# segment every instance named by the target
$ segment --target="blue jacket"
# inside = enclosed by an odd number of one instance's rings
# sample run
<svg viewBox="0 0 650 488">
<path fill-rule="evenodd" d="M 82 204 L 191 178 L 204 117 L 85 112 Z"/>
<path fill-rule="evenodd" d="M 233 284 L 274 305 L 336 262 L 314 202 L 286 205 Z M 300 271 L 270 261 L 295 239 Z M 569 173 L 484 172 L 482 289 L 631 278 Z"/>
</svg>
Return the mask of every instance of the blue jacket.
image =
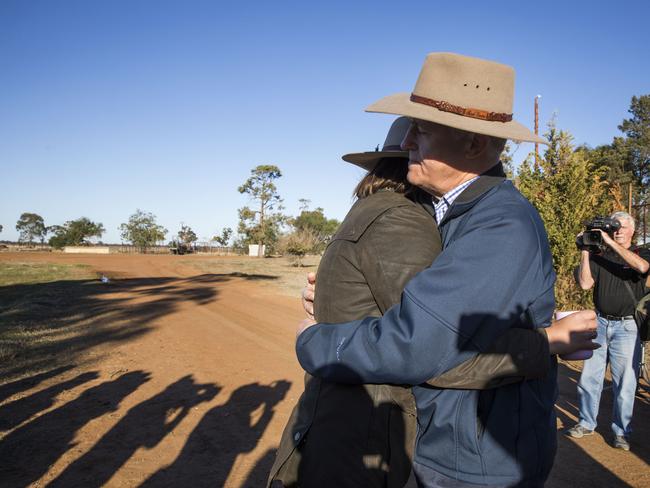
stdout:
<svg viewBox="0 0 650 488">
<path fill-rule="evenodd" d="M 550 472 L 556 448 L 556 430 L 554 404 L 557 395 L 555 359 L 550 357 L 551 367 L 545 378 L 482 391 L 439 389 L 421 384 L 430 377 L 437 376 L 483 351 L 509 327 L 548 327 L 553 316 L 555 275 L 544 226 L 536 210 L 504 177 L 499 164 L 467 188 L 451 206 L 440 225 L 443 241 L 443 251 L 432 265 L 409 282 L 399 304 L 389 309 L 383 317 L 366 319 L 340 324 L 319 324 L 308 329 L 299 336 L 296 346 L 299 361 L 307 372 L 331 381 L 354 383 L 390 383 L 420 385 L 413 388 L 418 410 L 418 432 L 415 461 L 451 478 L 478 484 L 515 484 L 524 481 L 544 481 Z"/>
</svg>

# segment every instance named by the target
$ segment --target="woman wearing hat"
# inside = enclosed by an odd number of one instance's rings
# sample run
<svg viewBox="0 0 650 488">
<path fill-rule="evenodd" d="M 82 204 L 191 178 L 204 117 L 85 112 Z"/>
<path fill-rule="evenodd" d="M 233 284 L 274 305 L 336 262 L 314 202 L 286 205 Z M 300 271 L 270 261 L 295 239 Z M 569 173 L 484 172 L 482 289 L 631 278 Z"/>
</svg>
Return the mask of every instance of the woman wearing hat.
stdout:
<svg viewBox="0 0 650 488">
<path fill-rule="evenodd" d="M 441 249 L 440 236 L 433 217 L 430 196 L 407 182 L 408 153 L 401 151 L 399 146 L 410 125 L 410 120 L 402 116 L 391 126 L 382 151 L 348 154 L 343 159 L 368 170 L 353 192 L 357 199 L 324 253 L 318 271 L 318 291 L 314 304 L 316 321 L 323 323 L 338 323 L 382 314 L 399 300 L 406 283 L 417 273 L 430 265 Z M 305 389 L 285 428 L 269 480 L 271 487 L 403 487 L 409 478 L 416 431 L 416 408 L 410 388 L 396 385 L 351 385 L 328 382 L 305 374 Z M 544 334 L 529 330 L 511 329 L 495 344 L 491 353 L 483 354 L 428 382 L 434 387 L 472 389 L 485 389 L 545 374 L 548 361 L 548 345 Z M 511 359 L 520 356 L 517 365 Z"/>
</svg>

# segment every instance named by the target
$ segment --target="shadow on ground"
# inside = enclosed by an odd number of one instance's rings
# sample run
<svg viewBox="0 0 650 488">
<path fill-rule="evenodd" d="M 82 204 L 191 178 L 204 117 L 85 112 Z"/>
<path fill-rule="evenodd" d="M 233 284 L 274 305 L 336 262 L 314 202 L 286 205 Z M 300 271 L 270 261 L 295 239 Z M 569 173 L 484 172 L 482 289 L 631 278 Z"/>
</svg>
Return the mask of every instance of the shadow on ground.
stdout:
<svg viewBox="0 0 650 488">
<path fill-rule="evenodd" d="M 80 354 L 100 344 L 118 343 L 137 338 L 151 329 L 151 322 L 175 311 L 180 303 L 188 301 L 200 304 L 206 304 L 217 299 L 219 290 L 217 285 L 238 278 L 249 280 L 275 280 L 276 276 L 233 273 L 229 274 L 204 274 L 187 278 L 155 278 L 117 279 L 105 284 L 98 280 L 71 280 L 0 287 L 0 382 L 54 366 L 65 366 L 76 360 Z"/>
<path fill-rule="evenodd" d="M 556 412 L 563 425 L 558 431 L 558 449 L 553 470 L 546 486 L 549 488 L 571 486 L 605 487 L 609 488 L 630 486 L 600 463 L 581 447 L 581 442 L 590 441 L 594 438 L 574 440 L 563 434 L 564 429 L 571 427 L 577 422 L 573 419 L 579 417 L 579 405 L 577 395 L 577 383 L 581 373 L 569 364 L 560 363 L 558 373 L 560 395 L 556 404 Z M 650 445 L 647 441 L 650 437 L 650 396 L 646 394 L 637 394 L 633 420 L 634 433 L 631 441 L 632 453 L 623 453 L 612 449 L 611 456 L 635 456 L 646 463 L 650 463 Z M 607 379 L 601 399 L 596 434 L 600 434 L 609 448 L 612 436 L 611 425 L 613 402 L 611 382 Z M 570 413 L 571 417 L 564 412 Z"/>
<path fill-rule="evenodd" d="M 104 486 L 110 479 L 131 457 L 140 448 L 154 448 L 169 434 L 170 434 L 196 405 L 213 399 L 220 390 L 219 386 L 212 384 L 196 384 L 191 376 L 186 376 L 169 386 L 162 392 L 130 409 L 91 449 L 71 464 L 47 486 L 54 487 L 68 487 L 77 485 L 87 487 Z"/>
<path fill-rule="evenodd" d="M 117 410 L 123 399 L 135 391 L 143 384 L 149 380 L 149 374 L 141 371 L 133 371 L 125 374 L 113 380 L 88 388 L 76 398 L 60 406 L 41 415 L 12 431 L 2 439 L 0 446 L 0 486 L 26 486 L 42 477 L 60 457 L 75 446 L 74 439 L 79 430 L 94 419 L 101 417 Z M 39 394 L 40 392 L 27 399 L 24 403 L 29 404 L 31 398 Z M 87 375 L 98 375 L 94 372 Z"/>
<path fill-rule="evenodd" d="M 0 404 L 0 425 L 6 434 L 0 433 L 0 486 L 26 486 L 37 481 L 66 453 L 74 451 L 74 460 L 46 486 L 103 486 L 141 448 L 150 449 L 162 442 L 189 414 L 196 405 L 219 399 L 220 385 L 196 383 L 192 376 L 184 377 L 130 408 L 93 446 L 82 451 L 78 449 L 76 437 L 87 424 L 106 415 L 115 415 L 123 401 L 151 379 L 146 371 L 134 371 L 112 378 L 100 378 L 98 371 L 89 371 L 74 376 L 65 368 L 58 368 L 0 386 L 0 397 L 6 400 L 15 394 L 17 398 Z M 256 447 L 274 415 L 277 406 L 286 396 L 291 383 L 283 380 L 267 384 L 252 383 L 239 387 L 219 405 L 209 409 L 191 432 L 176 459 L 144 480 L 143 486 L 224 486 L 239 455 L 249 453 Z M 547 487 L 581 486 L 600 487 L 623 487 L 628 485 L 589 454 L 578 441 L 566 438 L 558 431 L 558 451 Z M 645 392 L 637 397 L 631 454 L 612 451 L 612 456 L 630 456 L 648 462 L 650 455 L 650 397 Z M 560 394 L 557 413 L 566 428 L 574 424 L 573 416 L 577 416 L 576 387 L 579 372 L 561 363 L 559 376 Z M 263 486 L 274 459 L 274 449 L 267 449 L 241 486 L 246 487 Z M 612 400 L 611 388 L 603 393 L 597 433 L 608 440 Z M 74 398 L 62 402 L 60 394 L 67 390 L 74 390 Z M 45 381 L 48 386 L 38 388 Z"/>
<path fill-rule="evenodd" d="M 106 485 L 117 471 L 141 448 L 152 449 L 171 434 L 197 405 L 212 401 L 222 389 L 218 384 L 198 384 L 188 375 L 169 385 L 164 390 L 132 407 L 91 447 L 83 452 L 77 446 L 76 436 L 91 421 L 118 411 L 121 403 L 150 379 L 150 374 L 143 371 L 134 371 L 100 382 L 97 372 L 88 372 L 37 391 L 15 401 L 4 404 L 0 410 L 0 421 L 15 428 L 0 439 L 0 487 L 26 486 L 39 480 L 66 453 L 73 451 L 75 460 L 46 485 L 50 487 L 98 487 Z M 224 486 L 238 455 L 250 452 L 255 448 L 275 413 L 276 406 L 285 396 L 290 386 L 290 382 L 282 380 L 266 385 L 252 383 L 236 389 L 225 403 L 207 411 L 191 434 L 174 462 L 151 475 L 143 483 L 147 486 Z M 262 486 L 272 462 L 272 452 L 268 453 L 249 477 L 252 486 Z M 75 398 L 52 408 L 57 394 L 67 388 L 84 388 Z M 29 413 L 29 419 L 19 410 L 19 406 Z M 30 379 L 39 382 L 38 375 Z"/>
<path fill-rule="evenodd" d="M 172 486 L 214 487 L 224 486 L 234 463 L 238 455 L 250 452 L 257 446 L 258 442 L 274 415 L 276 405 L 283 400 L 292 383 L 283 380 L 267 385 L 252 383 L 241 387 L 234 391 L 227 402 L 208 411 L 191 434 L 180 454 L 172 464 L 158 471 L 142 484 L 147 487 Z M 264 465 L 259 469 L 254 469 L 254 475 L 260 478 L 253 480 L 249 479 L 253 484 L 248 486 L 264 486 L 273 459 L 267 454 Z"/>
<path fill-rule="evenodd" d="M 4 401 L 5 399 L 23 391 L 31 389 L 44 381 L 64 373 L 74 367 L 74 364 L 61 367 L 32 376 L 27 377 L 0 385 L 0 402 Z"/>
</svg>

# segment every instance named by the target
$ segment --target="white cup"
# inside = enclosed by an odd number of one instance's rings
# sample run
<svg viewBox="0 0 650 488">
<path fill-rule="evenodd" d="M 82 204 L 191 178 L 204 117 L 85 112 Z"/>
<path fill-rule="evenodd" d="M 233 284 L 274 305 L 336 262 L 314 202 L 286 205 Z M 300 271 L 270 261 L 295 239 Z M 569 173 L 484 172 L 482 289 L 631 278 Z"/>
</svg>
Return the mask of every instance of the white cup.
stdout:
<svg viewBox="0 0 650 488">
<path fill-rule="evenodd" d="M 571 353 L 567 354 L 560 355 L 560 358 L 566 360 L 585 360 L 591 358 L 593 354 L 593 350 L 578 350 Z M 577 311 L 559 311 L 554 314 L 557 321 L 567 316 L 576 312 Z"/>
</svg>

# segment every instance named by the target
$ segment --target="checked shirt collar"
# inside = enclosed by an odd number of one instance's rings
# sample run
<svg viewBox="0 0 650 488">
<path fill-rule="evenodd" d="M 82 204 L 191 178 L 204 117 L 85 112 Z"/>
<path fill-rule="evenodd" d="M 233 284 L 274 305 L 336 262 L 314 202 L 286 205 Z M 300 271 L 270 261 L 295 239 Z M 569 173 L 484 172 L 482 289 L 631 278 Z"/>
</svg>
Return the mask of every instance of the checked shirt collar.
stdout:
<svg viewBox="0 0 650 488">
<path fill-rule="evenodd" d="M 436 221 L 439 224 L 449 208 L 458 196 L 470 185 L 480 177 L 475 175 L 475 177 L 454 188 L 445 194 L 436 201 L 434 199 L 433 203 Z"/>
</svg>

